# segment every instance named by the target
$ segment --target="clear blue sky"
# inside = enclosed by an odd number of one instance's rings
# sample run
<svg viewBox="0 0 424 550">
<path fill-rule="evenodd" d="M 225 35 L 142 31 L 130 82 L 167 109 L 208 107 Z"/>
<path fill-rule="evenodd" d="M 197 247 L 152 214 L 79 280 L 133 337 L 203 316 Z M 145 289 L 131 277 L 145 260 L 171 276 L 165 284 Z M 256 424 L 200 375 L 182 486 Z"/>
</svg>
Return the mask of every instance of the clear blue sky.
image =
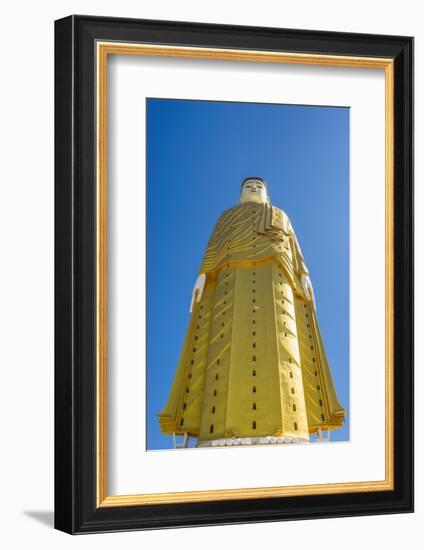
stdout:
<svg viewBox="0 0 424 550">
<path fill-rule="evenodd" d="M 348 412 L 345 427 L 332 433 L 332 440 L 349 440 L 349 112 L 349 108 L 182 100 L 147 99 L 147 402 L 147 449 L 172 448 L 172 437 L 161 435 L 156 415 L 165 405 L 174 375 L 189 319 L 189 308 L 192 290 L 208 240 L 218 217 L 226 209 L 238 203 L 241 180 L 248 176 L 260 176 L 267 180 L 272 203 L 285 211 L 291 220 L 307 263 L 317 299 L 317 313 L 339 400 Z"/>
</svg>

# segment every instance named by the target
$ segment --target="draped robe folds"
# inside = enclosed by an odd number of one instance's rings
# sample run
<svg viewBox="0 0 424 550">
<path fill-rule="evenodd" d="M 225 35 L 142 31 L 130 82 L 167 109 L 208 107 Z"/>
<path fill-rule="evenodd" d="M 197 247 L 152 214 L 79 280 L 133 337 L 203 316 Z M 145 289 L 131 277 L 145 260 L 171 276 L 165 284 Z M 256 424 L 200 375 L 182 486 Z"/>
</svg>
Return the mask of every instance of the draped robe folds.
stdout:
<svg viewBox="0 0 424 550">
<path fill-rule="evenodd" d="M 206 281 L 200 302 L 195 300 L 181 354 L 167 404 L 158 416 L 163 434 L 186 434 L 198 438 L 198 445 L 207 445 L 216 440 L 271 438 L 278 440 L 307 441 L 313 432 L 337 428 L 343 424 L 345 411 L 338 402 L 314 308 L 304 295 L 300 275 L 309 273 L 288 216 L 280 209 L 270 205 L 249 202 L 240 204 L 224 212 L 219 219 L 209 242 L 199 273 L 206 273 Z"/>
</svg>

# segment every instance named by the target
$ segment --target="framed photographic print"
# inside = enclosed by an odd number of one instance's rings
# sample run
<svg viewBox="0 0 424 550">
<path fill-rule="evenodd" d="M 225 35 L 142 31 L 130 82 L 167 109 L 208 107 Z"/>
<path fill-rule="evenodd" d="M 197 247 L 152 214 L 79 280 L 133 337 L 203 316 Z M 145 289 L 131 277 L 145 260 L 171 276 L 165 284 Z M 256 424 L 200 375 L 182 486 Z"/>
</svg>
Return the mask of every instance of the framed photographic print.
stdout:
<svg viewBox="0 0 424 550">
<path fill-rule="evenodd" d="M 55 276 L 56 280 L 55 371 L 55 522 L 57 529 L 78 533 L 404 512 L 413 510 L 413 292 L 413 169 L 412 106 L 413 38 L 403 37 L 76 16 L 55 21 Z"/>
</svg>

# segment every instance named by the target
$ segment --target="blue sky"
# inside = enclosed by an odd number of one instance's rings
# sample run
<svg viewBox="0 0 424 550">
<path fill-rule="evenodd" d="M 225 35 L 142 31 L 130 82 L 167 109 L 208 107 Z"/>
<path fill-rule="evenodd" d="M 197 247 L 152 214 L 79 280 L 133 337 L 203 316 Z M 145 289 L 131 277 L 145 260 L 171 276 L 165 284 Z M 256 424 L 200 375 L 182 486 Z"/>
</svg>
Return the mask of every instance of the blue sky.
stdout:
<svg viewBox="0 0 424 550">
<path fill-rule="evenodd" d="M 332 433 L 332 441 L 349 439 L 349 121 L 349 108 L 290 105 L 158 99 L 147 99 L 147 410 L 147 449 L 164 449 L 172 447 L 172 437 L 161 435 L 156 415 L 166 403 L 189 320 L 189 308 L 192 290 L 208 240 L 218 217 L 226 209 L 238 203 L 241 180 L 248 176 L 259 176 L 266 179 L 272 203 L 285 211 L 291 220 L 308 266 L 317 301 L 317 313 L 339 400 L 348 412 L 345 427 Z"/>
</svg>

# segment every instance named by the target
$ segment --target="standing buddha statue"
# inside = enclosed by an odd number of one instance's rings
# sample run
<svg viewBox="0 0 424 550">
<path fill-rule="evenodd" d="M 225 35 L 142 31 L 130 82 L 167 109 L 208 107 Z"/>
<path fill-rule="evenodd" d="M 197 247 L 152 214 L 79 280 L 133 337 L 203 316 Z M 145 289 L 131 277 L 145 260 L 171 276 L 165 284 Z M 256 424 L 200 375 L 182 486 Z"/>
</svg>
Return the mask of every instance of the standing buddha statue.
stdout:
<svg viewBox="0 0 424 550">
<path fill-rule="evenodd" d="M 239 204 L 225 211 L 218 220 L 209 242 L 193 291 L 190 320 L 167 405 L 159 414 L 160 427 L 164 434 L 184 435 L 185 442 L 191 437 L 197 438 L 197 447 L 226 445 L 307 442 L 312 434 L 339 428 L 343 424 L 345 412 L 337 399 L 317 319 L 315 298 L 307 267 L 294 231 L 287 214 L 270 203 L 266 181 L 258 177 L 249 177 L 242 182 Z"/>
</svg>

